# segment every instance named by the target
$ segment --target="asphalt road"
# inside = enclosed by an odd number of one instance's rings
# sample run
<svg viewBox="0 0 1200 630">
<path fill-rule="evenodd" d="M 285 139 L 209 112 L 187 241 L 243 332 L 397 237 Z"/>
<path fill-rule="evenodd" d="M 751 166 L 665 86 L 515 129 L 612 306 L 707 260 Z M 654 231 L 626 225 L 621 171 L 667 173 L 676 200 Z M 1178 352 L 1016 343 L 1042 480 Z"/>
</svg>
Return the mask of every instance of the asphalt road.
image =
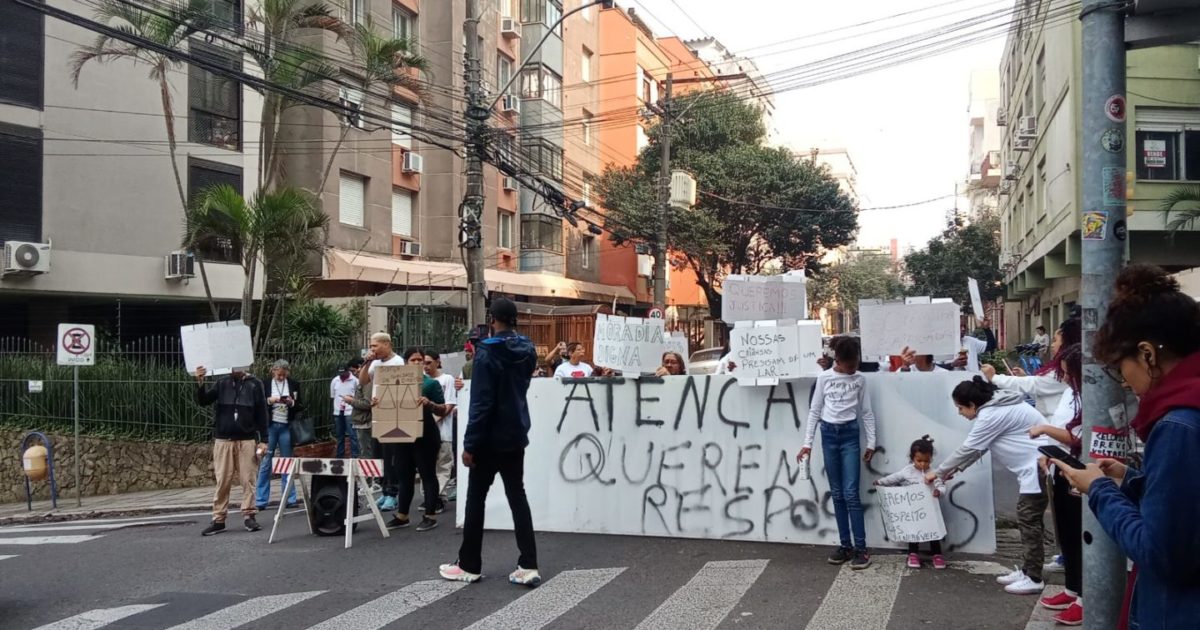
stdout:
<svg viewBox="0 0 1200 630">
<path fill-rule="evenodd" d="M 566 534 L 538 534 L 539 553 L 544 584 L 535 591 L 508 584 L 505 577 L 514 567 L 516 551 L 511 532 L 489 532 L 485 539 L 485 579 L 474 586 L 439 582 L 435 567 L 454 558 L 460 538 L 448 513 L 439 528 L 426 533 L 400 529 L 384 540 L 371 523 L 361 524 L 352 549 L 343 550 L 341 539 L 310 536 L 301 515 L 284 520 L 276 543 L 267 545 L 271 517 L 262 515 L 263 531 L 246 533 L 233 513 L 228 531 L 212 538 L 199 536 L 208 515 L 170 516 L 121 521 L 96 521 L 0 528 L 0 627 L 4 629 L 181 628 L 208 630 L 227 628 L 341 628 L 418 627 L 428 630 L 470 628 L 634 629 L 793 628 L 872 630 L 921 628 L 1026 629 L 1035 598 L 1006 595 L 992 580 L 999 565 L 981 557 L 951 557 L 951 570 L 906 570 L 899 555 L 878 554 L 873 568 L 858 573 L 824 563 L 828 547 Z"/>
</svg>

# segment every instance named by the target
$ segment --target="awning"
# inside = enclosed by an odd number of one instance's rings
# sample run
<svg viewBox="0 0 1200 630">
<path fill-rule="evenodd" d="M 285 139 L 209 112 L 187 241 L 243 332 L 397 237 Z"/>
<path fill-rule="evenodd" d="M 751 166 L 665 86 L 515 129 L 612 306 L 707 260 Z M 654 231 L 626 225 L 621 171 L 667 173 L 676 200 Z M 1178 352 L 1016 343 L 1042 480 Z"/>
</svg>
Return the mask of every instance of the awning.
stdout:
<svg viewBox="0 0 1200 630">
<path fill-rule="evenodd" d="M 465 270 L 461 264 L 410 260 L 332 249 L 326 260 L 324 280 L 350 280 L 410 287 L 428 287 L 448 289 L 467 289 Z M 621 285 L 608 285 L 572 279 L 545 273 L 521 273 L 487 269 L 485 273 L 485 281 L 489 291 L 532 297 L 572 299 L 599 302 L 610 302 L 615 298 L 620 304 L 635 304 L 635 297 L 628 287 Z"/>
</svg>

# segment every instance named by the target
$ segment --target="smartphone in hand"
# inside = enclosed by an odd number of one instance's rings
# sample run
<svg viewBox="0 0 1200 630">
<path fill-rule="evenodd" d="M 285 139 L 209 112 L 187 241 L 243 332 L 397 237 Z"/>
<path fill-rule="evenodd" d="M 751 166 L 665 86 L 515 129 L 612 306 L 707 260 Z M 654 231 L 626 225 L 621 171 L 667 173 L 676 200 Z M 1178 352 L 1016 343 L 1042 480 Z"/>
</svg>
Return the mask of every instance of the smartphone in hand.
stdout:
<svg viewBox="0 0 1200 630">
<path fill-rule="evenodd" d="M 1037 450 L 1051 459 L 1055 459 L 1072 468 L 1082 470 L 1086 468 L 1084 464 L 1065 450 L 1058 446 L 1049 445 L 1051 446 L 1039 446 Z"/>
</svg>

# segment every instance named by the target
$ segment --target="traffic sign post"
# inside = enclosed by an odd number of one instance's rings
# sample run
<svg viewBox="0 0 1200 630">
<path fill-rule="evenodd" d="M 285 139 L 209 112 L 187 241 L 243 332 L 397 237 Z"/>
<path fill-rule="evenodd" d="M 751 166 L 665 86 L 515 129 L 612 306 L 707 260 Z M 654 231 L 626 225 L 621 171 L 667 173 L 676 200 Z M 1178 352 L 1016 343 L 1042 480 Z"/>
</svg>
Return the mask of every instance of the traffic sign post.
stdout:
<svg viewBox="0 0 1200 630">
<path fill-rule="evenodd" d="M 95 329 L 93 325 L 77 324 L 59 324 L 58 329 L 57 356 L 57 364 L 73 368 L 74 446 L 73 452 L 75 487 L 77 506 L 82 506 L 81 493 L 80 464 L 81 460 L 80 445 L 79 390 L 79 366 L 90 366 L 95 364 Z"/>
<path fill-rule="evenodd" d="M 664 317 L 663 309 L 655 307 L 650 310 L 648 314 L 650 319 L 663 319 Z"/>
</svg>

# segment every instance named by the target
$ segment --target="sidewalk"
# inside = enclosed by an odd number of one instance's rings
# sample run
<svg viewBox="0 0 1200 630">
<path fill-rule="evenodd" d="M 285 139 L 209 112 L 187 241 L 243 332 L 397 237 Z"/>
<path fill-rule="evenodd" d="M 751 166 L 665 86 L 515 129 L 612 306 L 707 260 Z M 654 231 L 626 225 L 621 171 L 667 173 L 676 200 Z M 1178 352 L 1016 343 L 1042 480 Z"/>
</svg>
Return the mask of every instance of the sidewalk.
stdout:
<svg viewBox="0 0 1200 630">
<path fill-rule="evenodd" d="M 24 502 L 0 505 L 0 525 L 78 520 L 92 518 L 179 512 L 205 511 L 212 510 L 213 486 L 196 488 L 139 492 L 123 494 L 82 497 L 82 507 L 77 506 L 75 496 L 59 497 L 58 509 L 53 509 L 49 500 L 34 501 L 32 512 Z M 231 489 L 230 508 L 236 512 L 239 508 L 242 495 L 239 487 Z"/>
</svg>

